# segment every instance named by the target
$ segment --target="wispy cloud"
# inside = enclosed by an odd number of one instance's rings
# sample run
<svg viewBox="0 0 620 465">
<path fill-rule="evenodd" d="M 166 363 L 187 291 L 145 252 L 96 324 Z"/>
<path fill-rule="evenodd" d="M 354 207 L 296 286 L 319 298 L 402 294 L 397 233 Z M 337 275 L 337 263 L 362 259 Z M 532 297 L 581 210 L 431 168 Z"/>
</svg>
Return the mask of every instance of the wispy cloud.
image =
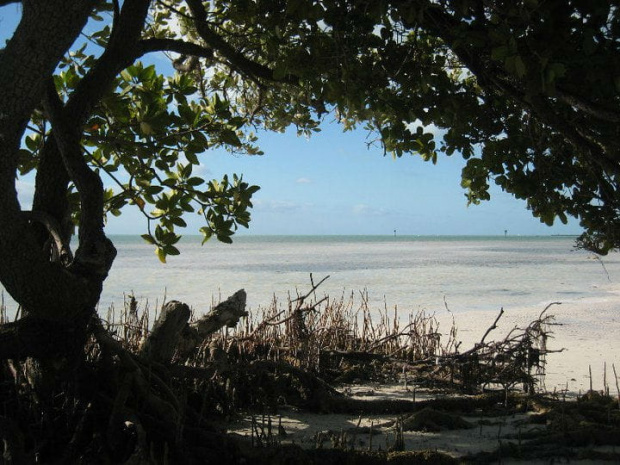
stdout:
<svg viewBox="0 0 620 465">
<path fill-rule="evenodd" d="M 201 162 L 199 165 L 193 167 L 192 172 L 194 176 L 205 177 L 209 177 L 213 176 L 213 173 L 211 169 Z"/>
<path fill-rule="evenodd" d="M 373 207 L 366 204 L 358 204 L 354 205 L 352 210 L 355 215 L 366 216 L 384 216 L 390 213 L 388 209 L 382 208 Z"/>
<path fill-rule="evenodd" d="M 255 209 L 264 211 L 281 212 L 285 212 L 298 211 L 312 207 L 313 205 L 309 203 L 305 203 L 301 204 L 296 202 L 280 200 L 264 200 L 260 199 L 253 202 Z"/>
<path fill-rule="evenodd" d="M 308 184 L 312 182 L 309 178 L 303 177 L 296 179 L 296 183 L 301 184 Z"/>
</svg>

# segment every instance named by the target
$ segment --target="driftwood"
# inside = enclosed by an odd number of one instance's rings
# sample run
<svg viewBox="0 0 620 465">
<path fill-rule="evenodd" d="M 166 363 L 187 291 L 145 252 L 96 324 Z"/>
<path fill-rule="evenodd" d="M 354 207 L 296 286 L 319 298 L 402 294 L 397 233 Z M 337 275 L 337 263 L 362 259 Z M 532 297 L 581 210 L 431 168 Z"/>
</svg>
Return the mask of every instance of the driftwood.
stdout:
<svg viewBox="0 0 620 465">
<path fill-rule="evenodd" d="M 450 354 L 436 358 L 437 371 L 449 369 L 452 378 L 457 373 L 465 390 L 475 391 L 493 384 L 502 385 L 504 389 L 509 389 L 517 384 L 522 383 L 525 392 L 534 392 L 536 383 L 535 378 L 537 374 L 543 376 L 546 360 L 546 355 L 553 352 L 560 352 L 564 349 L 555 351 L 549 350 L 547 346 L 547 340 L 552 334 L 549 327 L 555 325 L 553 316 L 546 313 L 551 306 L 561 304 L 554 301 L 542 311 L 538 319 L 533 321 L 525 328 L 514 327 L 504 339 L 492 342 L 485 342 L 487 336 L 497 328 L 497 323 L 505 312 L 502 308 L 492 325 L 485 332 L 480 342 L 470 349 L 462 353 Z"/>
<path fill-rule="evenodd" d="M 460 353 L 447 353 L 434 342 L 429 350 L 412 350 L 419 338 L 434 339 L 437 332 L 435 326 L 414 322 L 401 329 L 394 325 L 390 332 L 375 331 L 369 320 L 360 335 L 347 326 L 347 312 L 334 313 L 331 318 L 321 319 L 326 298 L 306 303 L 318 286 L 312 283 L 312 290 L 291 303 L 287 314 L 276 309 L 255 327 L 250 320 L 242 333 L 213 334 L 223 328 L 235 326 L 245 315 L 246 293 L 241 289 L 194 323 L 189 323 L 191 313 L 187 305 L 174 301 L 167 303 L 141 347 L 137 344 L 148 327 L 131 323 L 120 339 L 96 314 L 92 314 L 86 332 L 90 340 L 84 345 L 75 342 L 75 337 L 62 338 L 67 347 L 60 353 L 71 353 L 84 346 L 88 362 L 74 364 L 58 385 L 66 397 L 60 406 L 52 402 L 42 403 L 33 398 L 20 377 L 20 360 L 27 356 L 45 357 L 57 354 L 45 337 L 53 326 L 26 318 L 0 327 L 0 353 L 5 359 L 0 375 L 0 392 L 6 400 L 0 422 L 0 438 L 4 443 L 4 459 L 17 463 L 34 463 L 35 453 L 48 462 L 60 452 L 60 463 L 100 460 L 115 463 L 239 463 L 253 456 L 254 449 L 246 450 L 242 442 L 223 434 L 216 423 L 209 420 L 209 413 L 225 414 L 242 409 L 274 410 L 283 404 L 321 412 L 409 413 L 434 405 L 404 399 L 370 402 L 341 395 L 323 378 L 344 373 L 351 368 L 393 375 L 402 372 L 413 376 L 418 384 L 426 373 L 476 391 L 490 383 L 501 383 L 507 388 L 502 399 L 509 399 L 508 388 L 521 381 L 533 385 L 532 369 L 543 363 L 551 318 L 544 314 L 524 330 L 515 328 L 502 342 L 486 342 L 486 338 L 495 327 L 500 315 L 472 350 Z M 270 456 L 260 453 L 255 463 L 273 463 Z M 467 407 L 479 405 L 469 397 Z M 320 362 L 327 359 L 329 370 Z M 314 463 L 314 455 L 305 463 Z"/>
<path fill-rule="evenodd" d="M 224 327 L 234 327 L 242 317 L 248 316 L 248 312 L 245 310 L 246 300 L 246 293 L 242 288 L 224 301 L 215 306 L 211 311 L 192 325 L 196 330 L 199 337 L 204 338 Z"/>
<path fill-rule="evenodd" d="M 186 304 L 176 301 L 166 303 L 152 330 L 144 342 L 138 354 L 132 354 L 106 332 L 100 324 L 93 324 L 93 332 L 102 349 L 117 356 L 124 369 L 124 375 L 118 384 L 118 391 L 112 405 L 107 431 L 108 444 L 120 450 L 126 442 L 127 428 L 134 431 L 157 428 L 174 451 L 176 458 L 184 462 L 189 459 L 184 452 L 185 435 L 196 429 L 192 419 L 199 418 L 194 412 L 187 410 L 173 390 L 170 381 L 171 377 L 185 379 L 193 377 L 187 372 L 206 378 L 216 371 L 171 364 L 174 358 L 179 359 L 193 351 L 211 334 L 226 326 L 235 326 L 240 318 L 247 315 L 245 309 L 246 293 L 242 289 L 217 306 L 213 310 L 193 324 L 189 324 L 191 312 Z M 132 405 L 132 393 L 140 399 L 139 405 Z M 144 449 L 144 444 L 135 444 L 134 455 L 138 447 Z"/>
<path fill-rule="evenodd" d="M 178 358 L 184 358 L 190 354 L 209 336 L 223 327 L 234 327 L 241 318 L 248 315 L 245 309 L 246 299 L 246 292 L 241 289 L 224 301 L 215 306 L 209 313 L 190 325 L 189 320 L 192 313 L 186 304 L 176 301 L 171 301 L 165 304 L 160 315 L 148 337 L 141 348 L 140 355 L 149 360 L 160 363 L 169 363 L 177 352 Z"/>
<path fill-rule="evenodd" d="M 155 323 L 151 332 L 142 347 L 141 351 L 141 355 L 151 360 L 163 363 L 168 362 L 172 359 L 182 331 L 187 327 L 191 312 L 189 308 L 186 304 L 176 301 L 171 301 L 165 304 L 159 317 Z"/>
</svg>

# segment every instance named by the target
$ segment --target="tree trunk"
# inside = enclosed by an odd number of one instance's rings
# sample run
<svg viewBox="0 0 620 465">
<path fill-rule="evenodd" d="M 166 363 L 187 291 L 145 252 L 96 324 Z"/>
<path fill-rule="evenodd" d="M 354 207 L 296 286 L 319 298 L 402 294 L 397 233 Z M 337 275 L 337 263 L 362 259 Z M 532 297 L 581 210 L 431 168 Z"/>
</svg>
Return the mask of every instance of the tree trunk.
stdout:
<svg viewBox="0 0 620 465">
<path fill-rule="evenodd" d="M 81 31 L 93 6 L 93 2 L 60 0 L 40 1 L 23 1 L 22 19 L 14 35 L 0 55 L 0 122 L 0 216 L 2 220 L 0 224 L 0 280 L 11 295 L 34 318 L 65 321 L 92 310 L 98 300 L 101 290 L 101 279 L 94 280 L 75 275 L 59 264 L 50 262 L 48 253 L 43 252 L 31 226 L 22 213 L 17 197 L 15 178 L 18 163 L 21 140 L 30 116 L 42 100 L 45 87 L 58 63 Z M 38 196 L 45 195 L 45 191 L 39 191 Z"/>
</svg>

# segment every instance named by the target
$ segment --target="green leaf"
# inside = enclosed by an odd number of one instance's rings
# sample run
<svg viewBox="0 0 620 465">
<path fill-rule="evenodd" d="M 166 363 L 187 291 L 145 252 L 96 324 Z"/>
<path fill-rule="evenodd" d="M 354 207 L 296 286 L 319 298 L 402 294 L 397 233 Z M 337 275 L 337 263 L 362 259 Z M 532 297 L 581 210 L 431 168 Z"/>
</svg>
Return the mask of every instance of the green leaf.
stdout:
<svg viewBox="0 0 620 465">
<path fill-rule="evenodd" d="M 199 165 L 199 161 L 197 155 L 192 151 L 186 151 L 185 154 L 185 156 L 189 163 L 193 164 L 194 165 Z"/>
<path fill-rule="evenodd" d="M 149 234 L 144 234 L 140 236 L 144 239 L 144 240 L 150 244 L 155 245 L 156 243 L 155 239 Z"/>
<path fill-rule="evenodd" d="M 180 253 L 179 249 L 174 246 L 170 245 L 166 245 L 164 248 L 164 251 L 166 255 L 176 256 L 180 254 Z"/>
<path fill-rule="evenodd" d="M 38 150 L 41 140 L 41 136 L 37 134 L 32 134 L 28 136 L 27 136 L 25 140 L 26 147 L 32 151 L 34 151 Z"/>
<path fill-rule="evenodd" d="M 197 177 L 192 177 L 186 180 L 187 185 L 194 187 L 196 187 L 203 184 L 205 182 L 204 179 Z"/>
<path fill-rule="evenodd" d="M 521 56 L 515 56 L 514 67 L 515 65 L 515 71 L 517 75 L 519 78 L 523 78 L 525 75 L 527 70 L 524 62 Z"/>
<path fill-rule="evenodd" d="M 172 217 L 170 218 L 173 224 L 180 227 L 187 227 L 187 223 L 180 217 Z"/>
<path fill-rule="evenodd" d="M 232 244 L 233 242 L 232 238 L 227 235 L 222 234 L 218 234 L 217 237 L 218 241 L 228 244 Z"/>
<path fill-rule="evenodd" d="M 503 61 L 509 56 L 510 52 L 510 51 L 509 47 L 508 47 L 504 45 L 493 48 L 491 51 L 491 58 L 494 60 L 499 61 Z"/>
<path fill-rule="evenodd" d="M 155 252 L 157 256 L 161 263 L 166 263 L 166 253 L 164 249 L 160 247 L 156 247 Z"/>
<path fill-rule="evenodd" d="M 161 186 L 155 185 L 150 185 L 152 186 L 145 187 L 144 190 L 146 194 L 153 196 L 159 194 L 165 189 Z"/>
<path fill-rule="evenodd" d="M 220 139 L 225 143 L 232 146 L 237 147 L 241 146 L 242 144 L 239 138 L 235 132 L 231 130 L 227 129 L 222 131 L 220 135 Z"/>
<path fill-rule="evenodd" d="M 203 227 L 199 230 L 202 235 L 203 235 L 203 239 L 202 244 L 203 245 L 212 237 L 213 233 L 211 229 L 207 227 Z"/>
</svg>

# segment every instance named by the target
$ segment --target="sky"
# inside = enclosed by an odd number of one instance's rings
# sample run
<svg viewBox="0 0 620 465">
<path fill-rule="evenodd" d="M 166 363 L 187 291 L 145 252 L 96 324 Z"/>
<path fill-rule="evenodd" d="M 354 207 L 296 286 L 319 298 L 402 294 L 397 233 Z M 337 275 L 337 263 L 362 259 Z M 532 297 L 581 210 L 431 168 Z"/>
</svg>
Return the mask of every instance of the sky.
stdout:
<svg viewBox="0 0 620 465">
<path fill-rule="evenodd" d="M 523 201 L 515 199 L 495 186 L 491 187 L 491 201 L 467 207 L 465 192 L 460 186 L 460 173 L 465 161 L 457 154 L 450 157 L 441 154 L 436 165 L 422 161 L 420 157 L 407 155 L 395 160 L 376 146 L 367 147 L 368 134 L 362 130 L 344 133 L 337 123 L 326 120 L 321 131 L 310 138 L 297 137 L 294 131 L 262 134 L 258 143 L 266 155 L 260 156 L 232 155 L 222 150 L 206 152 L 201 156 L 201 166 L 193 171 L 210 179 L 233 173 L 242 174 L 245 181 L 262 187 L 254 196 L 250 229 L 240 228 L 239 234 L 280 234 L 307 235 L 328 234 L 393 235 L 395 230 L 398 235 L 503 235 L 505 230 L 511 235 L 581 234 L 581 229 L 576 220 L 570 220 L 568 225 L 558 224 L 550 228 L 531 215 Z M 130 207 L 119 218 L 109 217 L 106 230 L 110 234 L 140 234 L 146 232 L 146 221 L 134 207 Z M 0 8 L 0 45 L 8 37 L 19 17 L 19 8 L 16 4 Z M 23 206 L 32 198 L 32 178 L 17 181 Z M 189 228 L 179 231 L 185 234 L 197 234 L 201 225 L 198 214 L 185 218 Z"/>
<path fill-rule="evenodd" d="M 577 224 L 550 228 L 542 224 L 526 209 L 525 202 L 516 199 L 497 188 L 493 189 L 490 202 L 468 207 L 460 181 L 460 174 L 464 161 L 458 156 L 440 156 L 437 165 L 422 161 L 420 157 L 407 155 L 395 160 L 390 156 L 385 156 L 379 147 L 367 147 L 367 134 L 363 131 L 343 133 L 337 124 L 328 122 L 320 132 L 307 139 L 290 132 L 285 134 L 265 134 L 258 141 L 266 155 L 260 156 L 234 156 L 222 151 L 204 154 L 201 174 L 209 178 L 218 178 L 227 173 L 242 174 L 245 181 L 261 186 L 261 190 L 256 194 L 249 233 L 258 234 L 364 234 L 391 235 L 395 229 L 399 235 L 503 235 L 505 230 L 515 235 L 578 234 L 580 230 Z M 121 218 L 109 223 L 110 231 L 133 233 L 136 223 Z"/>
</svg>

